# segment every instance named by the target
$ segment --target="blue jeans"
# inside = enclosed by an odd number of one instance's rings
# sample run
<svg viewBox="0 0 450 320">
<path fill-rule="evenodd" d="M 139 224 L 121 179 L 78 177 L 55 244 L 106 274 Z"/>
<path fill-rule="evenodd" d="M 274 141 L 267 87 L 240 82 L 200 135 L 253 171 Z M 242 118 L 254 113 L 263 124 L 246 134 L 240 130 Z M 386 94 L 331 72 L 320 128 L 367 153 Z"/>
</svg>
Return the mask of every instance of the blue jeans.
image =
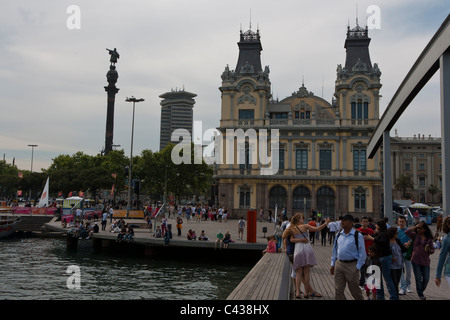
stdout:
<svg viewBox="0 0 450 320">
<path fill-rule="evenodd" d="M 412 266 L 415 278 L 416 284 L 416 290 L 419 297 L 420 298 L 424 298 L 424 294 L 423 293 L 425 290 L 429 281 L 430 275 L 430 266 L 425 266 L 419 265 L 413 262 L 412 261 Z"/>
<path fill-rule="evenodd" d="M 411 283 L 411 272 L 412 268 L 411 261 L 405 260 L 403 271 L 401 277 L 400 284 L 400 288 L 406 291 L 406 289 L 410 287 Z"/>
<path fill-rule="evenodd" d="M 398 297 L 397 290 L 391 277 L 390 268 L 391 270 L 392 255 L 388 255 L 390 256 L 381 257 L 380 259 L 382 266 L 381 271 L 382 275 L 382 279 L 383 277 L 385 282 L 390 296 L 390 300 L 396 300 L 400 299 Z M 383 281 L 380 281 L 380 290 L 377 290 L 377 300 L 385 300 Z"/>
<path fill-rule="evenodd" d="M 278 249 L 282 247 L 282 237 L 277 235 L 275 236 L 277 241 L 276 244 L 276 251 L 278 254 Z"/>
</svg>

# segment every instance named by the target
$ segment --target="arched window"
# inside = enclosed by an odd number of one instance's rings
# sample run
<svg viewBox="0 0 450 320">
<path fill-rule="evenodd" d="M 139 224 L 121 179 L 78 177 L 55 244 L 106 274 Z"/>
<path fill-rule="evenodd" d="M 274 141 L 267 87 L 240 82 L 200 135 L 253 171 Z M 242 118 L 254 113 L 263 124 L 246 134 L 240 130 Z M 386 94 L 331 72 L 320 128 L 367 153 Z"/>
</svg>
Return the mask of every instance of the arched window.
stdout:
<svg viewBox="0 0 450 320">
<path fill-rule="evenodd" d="M 279 210 L 283 210 L 281 209 L 286 208 L 286 201 L 287 195 L 286 191 L 283 187 L 279 186 L 275 186 L 270 190 L 269 195 L 269 207 L 274 209 L 276 205 L 278 209 Z"/>
<path fill-rule="evenodd" d="M 322 213 L 322 217 L 334 217 L 335 212 L 335 208 L 334 191 L 329 187 L 322 187 L 318 189 L 317 194 L 317 209 Z"/>
<path fill-rule="evenodd" d="M 368 119 L 369 107 L 370 100 L 369 97 L 362 93 L 363 88 L 361 85 L 357 85 L 355 89 L 359 92 L 358 93 L 350 97 L 351 107 L 351 118 L 354 120 L 358 119 L 359 120 Z"/>
<path fill-rule="evenodd" d="M 293 192 L 293 209 L 296 210 L 310 210 L 311 208 L 310 202 L 311 198 L 311 194 L 308 188 L 307 188 L 303 186 L 298 186 L 300 187 L 295 188 Z"/>
<path fill-rule="evenodd" d="M 367 194 L 366 189 L 361 186 L 357 187 L 359 188 L 354 189 L 353 194 L 354 192 L 354 203 L 355 211 L 360 212 L 365 212 L 366 210 L 366 200 Z"/>
<path fill-rule="evenodd" d="M 250 208 L 251 190 L 251 188 L 247 185 L 245 184 L 239 187 L 239 207 L 242 208 Z"/>
<path fill-rule="evenodd" d="M 358 144 L 352 146 L 353 158 L 353 168 L 356 176 L 358 174 L 358 172 L 362 172 L 365 174 L 366 168 L 367 170 L 366 150 L 366 146 L 360 142 L 358 142 Z"/>
</svg>

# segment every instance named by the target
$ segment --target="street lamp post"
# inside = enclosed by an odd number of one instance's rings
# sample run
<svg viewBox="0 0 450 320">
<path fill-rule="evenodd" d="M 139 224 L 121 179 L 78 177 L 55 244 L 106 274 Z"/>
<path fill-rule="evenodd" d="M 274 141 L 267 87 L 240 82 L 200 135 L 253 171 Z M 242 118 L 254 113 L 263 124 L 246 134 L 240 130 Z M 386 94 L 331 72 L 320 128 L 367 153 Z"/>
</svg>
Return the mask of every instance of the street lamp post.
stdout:
<svg viewBox="0 0 450 320">
<path fill-rule="evenodd" d="M 132 174 L 132 165 L 133 147 L 134 127 L 135 107 L 135 103 L 144 101 L 144 99 L 140 98 L 138 99 L 132 96 L 131 98 L 126 97 L 126 102 L 133 102 L 132 126 L 131 141 L 130 159 L 129 176 L 128 200 L 127 213 L 127 218 L 129 217 L 129 213 L 131 205 L 131 194 Z"/>
<path fill-rule="evenodd" d="M 32 148 L 31 164 L 31 175 L 33 172 L 33 160 L 34 152 L 34 148 L 38 146 L 39 145 L 33 144 L 29 144 L 31 145 L 27 145 Z M 29 198 L 31 204 L 31 185 L 30 187 L 30 191 Z"/>
<path fill-rule="evenodd" d="M 304 217 L 306 220 L 306 205 L 307 201 L 306 197 L 304 197 Z"/>
</svg>

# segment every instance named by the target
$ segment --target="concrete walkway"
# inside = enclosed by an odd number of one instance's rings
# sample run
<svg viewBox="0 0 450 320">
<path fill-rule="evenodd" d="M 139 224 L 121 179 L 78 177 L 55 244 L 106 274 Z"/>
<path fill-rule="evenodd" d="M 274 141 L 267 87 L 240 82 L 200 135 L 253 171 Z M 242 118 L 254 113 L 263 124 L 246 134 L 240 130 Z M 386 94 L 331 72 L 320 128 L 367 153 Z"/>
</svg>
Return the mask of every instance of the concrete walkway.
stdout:
<svg viewBox="0 0 450 320">
<path fill-rule="evenodd" d="M 257 221 L 257 226 L 256 243 L 247 243 L 247 228 L 244 229 L 243 241 L 238 239 L 238 220 L 234 219 L 230 219 L 227 221 L 202 221 L 198 222 L 183 218 L 182 231 L 181 237 L 177 235 L 176 223 L 176 219 L 172 217 L 167 219 L 172 228 L 172 238 L 169 243 L 174 246 L 195 247 L 214 247 L 216 237 L 220 230 L 224 235 L 228 229 L 231 235 L 232 242 L 229 246 L 230 249 L 255 250 L 264 250 L 267 245 L 267 236 L 272 235 L 275 228 L 273 223 Z M 144 227 L 145 221 L 142 219 L 125 219 L 126 223 L 132 225 L 139 225 L 142 227 L 133 229 L 135 234 L 134 239 L 136 243 L 149 244 L 163 244 L 163 238 L 154 238 L 154 234 L 155 224 L 151 230 Z M 100 229 L 99 233 L 94 235 L 97 238 L 108 239 L 112 240 L 117 238 L 117 233 L 113 233 L 109 231 L 111 224 L 108 220 L 105 232 L 101 230 L 101 220 L 90 222 L 99 224 Z M 204 229 L 209 241 L 187 240 L 187 233 L 189 229 L 193 229 L 198 237 Z M 63 229 L 60 221 L 53 221 L 45 225 L 47 228 L 53 231 L 67 232 L 69 229 Z M 159 217 L 156 222 L 157 227 L 161 225 L 161 220 Z M 263 233 L 263 228 L 267 228 L 267 232 Z"/>
</svg>

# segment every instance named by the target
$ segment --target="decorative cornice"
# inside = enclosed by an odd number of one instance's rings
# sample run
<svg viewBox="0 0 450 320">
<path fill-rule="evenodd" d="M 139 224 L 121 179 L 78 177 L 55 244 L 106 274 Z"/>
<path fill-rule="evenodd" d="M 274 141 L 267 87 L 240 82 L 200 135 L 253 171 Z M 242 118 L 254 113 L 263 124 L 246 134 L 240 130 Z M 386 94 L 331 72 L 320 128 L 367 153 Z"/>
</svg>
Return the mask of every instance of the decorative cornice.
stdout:
<svg viewBox="0 0 450 320">
<path fill-rule="evenodd" d="M 292 93 L 292 96 L 299 97 L 299 98 L 312 97 L 314 96 L 313 92 L 307 90 L 303 83 L 302 85 L 297 92 Z"/>
</svg>

